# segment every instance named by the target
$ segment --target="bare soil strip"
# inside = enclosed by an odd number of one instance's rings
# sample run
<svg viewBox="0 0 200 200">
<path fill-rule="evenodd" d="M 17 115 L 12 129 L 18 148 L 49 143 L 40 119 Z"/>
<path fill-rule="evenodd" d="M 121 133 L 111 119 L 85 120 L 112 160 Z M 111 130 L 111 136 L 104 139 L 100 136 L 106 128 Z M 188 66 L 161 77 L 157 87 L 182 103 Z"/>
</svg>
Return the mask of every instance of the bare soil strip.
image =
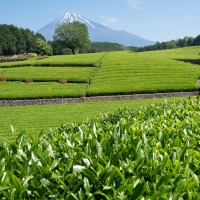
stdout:
<svg viewBox="0 0 200 200">
<path fill-rule="evenodd" d="M 135 100 L 142 99 L 161 98 L 173 97 L 190 96 L 197 96 L 200 94 L 199 91 L 192 91 L 190 92 L 180 92 L 160 93 L 140 94 L 125 95 L 121 95 L 101 96 L 86 97 L 76 98 L 61 98 L 41 99 L 34 99 L 14 100 L 0 100 L 0 107 L 5 106 L 20 106 L 39 105 L 59 104 L 75 103 L 92 102 L 108 101 L 121 100 Z"/>
</svg>

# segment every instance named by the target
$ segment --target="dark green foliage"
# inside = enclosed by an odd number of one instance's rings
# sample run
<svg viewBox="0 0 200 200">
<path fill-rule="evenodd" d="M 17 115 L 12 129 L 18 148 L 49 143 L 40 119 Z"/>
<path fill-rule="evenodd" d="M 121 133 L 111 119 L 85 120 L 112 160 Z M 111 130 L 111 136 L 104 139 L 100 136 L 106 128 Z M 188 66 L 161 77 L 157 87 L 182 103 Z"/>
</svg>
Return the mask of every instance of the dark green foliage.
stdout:
<svg viewBox="0 0 200 200">
<path fill-rule="evenodd" d="M 25 51 L 26 53 L 30 52 L 32 53 L 36 53 L 37 49 L 36 37 L 35 36 L 34 32 L 28 29 L 21 29 L 23 28 L 20 29 L 22 33 L 24 36 L 26 44 L 26 51 Z"/>
<path fill-rule="evenodd" d="M 114 51 L 121 51 L 125 50 L 125 47 L 122 45 L 117 43 L 105 42 L 91 42 L 89 49 L 86 51 L 89 53 L 101 52 Z"/>
<path fill-rule="evenodd" d="M 127 49 L 128 50 L 129 48 L 117 43 L 105 42 L 91 42 L 89 47 L 87 48 L 80 48 L 79 51 L 80 54 L 87 53 L 107 52 L 110 51 L 123 51 Z M 65 55 L 72 54 L 71 50 L 65 47 L 63 47 L 56 41 L 50 41 L 50 43 L 52 47 L 53 51 L 53 55 Z"/>
<path fill-rule="evenodd" d="M 193 44 L 195 46 L 199 46 L 200 44 L 200 35 L 199 35 L 194 39 Z"/>
<path fill-rule="evenodd" d="M 71 49 L 70 49 L 66 47 L 64 47 L 61 45 L 60 44 L 58 41 L 49 41 L 49 42 L 51 46 L 53 51 L 53 55 L 68 55 L 72 54 L 72 53 Z"/>
<path fill-rule="evenodd" d="M 17 39 L 12 32 L 11 27 L 12 29 L 12 25 L 10 28 L 8 25 L 2 24 L 4 25 L 0 25 L 0 42 L 1 50 L 2 54 L 0 55 L 12 55 L 16 53 L 17 51 L 15 44 L 17 43 Z"/>
<path fill-rule="evenodd" d="M 51 46 L 50 44 L 46 42 L 45 38 L 40 34 L 38 33 L 34 34 L 34 32 L 28 29 L 19 28 L 13 25 L 0 24 L 0 55 L 6 56 L 10 56 L 16 54 L 33 53 L 37 53 L 43 55 L 52 55 L 52 51 Z M 39 40 L 40 42 L 37 41 Z"/>
<path fill-rule="evenodd" d="M 165 42 L 156 42 L 156 44 L 143 47 L 136 47 L 130 46 L 129 49 L 135 52 L 151 51 L 156 50 L 160 50 L 171 49 L 183 47 L 192 46 L 194 45 L 194 38 L 192 37 L 187 37 L 187 36 L 182 39 L 173 40 Z M 196 43 L 195 47 L 197 45 Z M 200 46 L 200 43 L 199 44 Z"/>
<path fill-rule="evenodd" d="M 12 33 L 14 38 L 16 38 L 16 42 L 14 46 L 15 46 L 16 50 L 16 54 L 22 54 L 26 53 L 26 42 L 24 36 L 20 30 L 20 29 L 12 25 L 10 25 L 10 29 Z"/>
<path fill-rule="evenodd" d="M 199 122 L 200 103 L 199 98 L 188 98 L 188 99 L 171 103 L 166 102 L 159 105 L 154 105 L 136 110 L 120 109 L 116 113 L 104 114 L 96 119 L 88 119 L 86 123 L 62 125 L 59 129 L 50 132 L 38 134 L 38 137 L 30 137 L 26 140 L 23 134 L 20 134 L 15 142 L 11 142 L 5 139 L 6 143 L 0 147 L 0 198 L 13 199 L 87 199 L 95 200 L 96 199 L 118 200 L 141 199 L 200 199 L 200 194 L 199 180 L 200 168 L 199 160 L 200 158 L 199 145 L 200 139 L 199 134 L 200 120 Z"/>
</svg>

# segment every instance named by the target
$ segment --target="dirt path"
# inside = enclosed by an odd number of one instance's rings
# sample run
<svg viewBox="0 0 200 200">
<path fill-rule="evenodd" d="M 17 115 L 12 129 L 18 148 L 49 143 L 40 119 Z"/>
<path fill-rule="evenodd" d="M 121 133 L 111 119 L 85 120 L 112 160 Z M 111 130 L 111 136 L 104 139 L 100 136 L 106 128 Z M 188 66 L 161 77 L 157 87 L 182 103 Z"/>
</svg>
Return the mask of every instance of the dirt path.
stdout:
<svg viewBox="0 0 200 200">
<path fill-rule="evenodd" d="M 75 103 L 92 102 L 108 101 L 121 100 L 132 100 L 141 99 L 160 98 L 174 97 L 189 96 L 197 96 L 199 95 L 199 91 L 193 91 L 191 92 L 179 92 L 161 93 L 143 94 L 123 95 L 102 96 L 87 97 L 75 98 L 60 98 L 44 99 L 40 99 L 20 100 L 0 100 L 0 107 L 5 106 L 21 106 L 36 105 L 40 105 L 59 104 Z"/>
</svg>

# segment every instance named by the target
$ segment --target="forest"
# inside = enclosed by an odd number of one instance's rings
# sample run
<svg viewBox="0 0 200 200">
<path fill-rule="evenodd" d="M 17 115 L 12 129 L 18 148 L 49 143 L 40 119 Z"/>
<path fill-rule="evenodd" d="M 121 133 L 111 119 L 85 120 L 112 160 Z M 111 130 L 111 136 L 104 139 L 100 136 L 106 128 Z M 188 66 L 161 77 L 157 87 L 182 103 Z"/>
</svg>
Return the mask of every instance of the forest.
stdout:
<svg viewBox="0 0 200 200">
<path fill-rule="evenodd" d="M 1 24 L 0 25 L 0 56 L 11 56 L 17 54 L 21 54 L 36 53 L 42 55 L 53 55 L 53 51 L 51 46 L 40 33 L 35 33 L 29 29 L 27 29 L 19 28 L 13 25 Z"/>
</svg>

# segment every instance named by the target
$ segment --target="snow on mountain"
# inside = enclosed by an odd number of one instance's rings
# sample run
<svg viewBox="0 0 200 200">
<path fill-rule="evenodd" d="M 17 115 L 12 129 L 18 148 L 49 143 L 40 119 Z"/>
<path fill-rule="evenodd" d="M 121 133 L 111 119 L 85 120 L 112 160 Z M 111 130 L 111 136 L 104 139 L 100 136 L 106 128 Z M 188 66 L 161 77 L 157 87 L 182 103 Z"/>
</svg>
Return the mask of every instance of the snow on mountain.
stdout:
<svg viewBox="0 0 200 200">
<path fill-rule="evenodd" d="M 125 31 L 116 31 L 109 28 L 98 23 L 92 21 L 85 18 L 79 14 L 65 12 L 64 14 L 45 26 L 39 30 L 37 31 L 40 33 L 48 40 L 52 40 L 53 38 L 54 32 L 57 27 L 61 24 L 66 23 L 70 23 L 76 21 L 83 23 L 87 26 L 89 34 L 90 40 L 96 42 L 96 41 L 101 42 L 112 42 L 121 44 L 127 46 L 143 46 L 152 45 L 156 43 L 145 39 Z"/>
<path fill-rule="evenodd" d="M 71 22 L 78 21 L 82 23 L 87 24 L 93 27 L 94 28 L 96 27 L 92 24 L 91 23 L 91 22 L 83 17 L 79 14 L 71 13 L 66 12 L 66 13 L 61 16 L 52 22 L 52 23 L 59 24 L 67 23 Z"/>
</svg>

